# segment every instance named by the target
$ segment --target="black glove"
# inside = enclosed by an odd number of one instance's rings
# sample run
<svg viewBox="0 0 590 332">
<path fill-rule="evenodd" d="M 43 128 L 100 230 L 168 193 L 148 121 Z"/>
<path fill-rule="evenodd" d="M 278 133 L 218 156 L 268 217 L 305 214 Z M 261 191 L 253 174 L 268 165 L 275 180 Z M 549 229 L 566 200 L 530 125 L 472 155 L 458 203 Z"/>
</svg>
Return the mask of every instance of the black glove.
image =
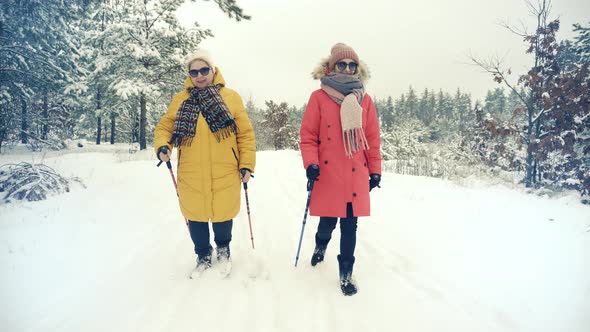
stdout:
<svg viewBox="0 0 590 332">
<path fill-rule="evenodd" d="M 319 165 L 315 164 L 309 165 L 306 171 L 306 175 L 309 181 L 317 181 L 320 174 L 320 172 Z"/>
<path fill-rule="evenodd" d="M 253 172 L 250 169 L 246 168 L 241 168 L 240 171 L 242 177 L 244 177 L 246 173 L 246 171 L 250 172 L 250 176 L 253 177 L 254 177 L 251 173 Z"/>
<path fill-rule="evenodd" d="M 157 152 L 157 157 L 160 161 L 161 160 L 160 157 L 160 153 L 162 153 L 166 155 L 167 155 L 169 150 L 167 146 L 163 146 L 159 147 L 159 148 Z"/>
<path fill-rule="evenodd" d="M 381 175 L 377 174 L 372 174 L 371 173 L 369 182 L 370 190 L 370 192 L 373 188 L 378 187 L 380 188 Z"/>
</svg>

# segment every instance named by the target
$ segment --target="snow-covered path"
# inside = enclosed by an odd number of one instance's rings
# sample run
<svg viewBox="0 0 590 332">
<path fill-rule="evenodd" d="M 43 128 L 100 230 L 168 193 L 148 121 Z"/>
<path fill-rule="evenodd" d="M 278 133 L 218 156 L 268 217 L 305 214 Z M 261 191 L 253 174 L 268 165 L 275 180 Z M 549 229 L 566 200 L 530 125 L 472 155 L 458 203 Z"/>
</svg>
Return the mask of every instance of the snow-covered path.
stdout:
<svg viewBox="0 0 590 332">
<path fill-rule="evenodd" d="M 178 209 L 174 190 L 167 171 L 146 160 L 120 161 L 126 157 L 116 153 L 76 153 L 46 158 L 45 162 L 66 176 L 80 176 L 88 187 L 46 201 L 0 205 L 0 330 L 5 331 L 362 331 L 558 331 L 587 332 L 590 328 L 590 207 L 579 204 L 574 197 L 542 198 L 504 187 L 473 183 L 463 186 L 436 179 L 384 174 L 382 188 L 372 192 L 373 217 L 359 219 L 355 274 L 360 287 L 358 295 L 344 298 L 339 291 L 337 265 L 339 229 L 335 231 L 324 264 L 314 269 L 309 264 L 318 217 L 308 218 L 298 268 L 293 267 L 306 199 L 305 178 L 298 153 L 293 151 L 259 152 L 256 176 L 248 186 L 256 250 L 251 249 L 245 203 L 234 223 L 232 247 L 233 271 L 229 279 L 221 280 L 211 271 L 197 281 L 186 278 L 194 263 L 191 241 Z M 24 154 L 13 158 L 31 161 Z"/>
</svg>

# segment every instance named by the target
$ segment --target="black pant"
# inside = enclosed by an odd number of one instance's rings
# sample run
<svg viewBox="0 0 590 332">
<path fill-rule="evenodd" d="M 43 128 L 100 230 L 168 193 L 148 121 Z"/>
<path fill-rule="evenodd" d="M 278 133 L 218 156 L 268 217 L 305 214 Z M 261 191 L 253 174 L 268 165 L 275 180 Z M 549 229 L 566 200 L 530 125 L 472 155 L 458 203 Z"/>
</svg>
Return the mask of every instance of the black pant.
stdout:
<svg viewBox="0 0 590 332">
<path fill-rule="evenodd" d="M 201 257 L 210 255 L 212 249 L 210 242 L 209 222 L 189 221 L 190 236 L 194 244 L 194 249 L 197 256 Z M 222 222 L 211 222 L 214 234 L 214 240 L 217 246 L 220 247 L 228 246 L 231 240 L 232 234 L 233 219 Z"/>
<path fill-rule="evenodd" d="M 353 214 L 352 203 L 347 203 L 347 218 L 340 218 L 340 227 L 341 231 L 340 246 L 340 255 L 348 259 L 349 258 L 353 258 L 356 244 L 356 239 L 357 221 L 358 217 L 354 217 Z M 338 218 L 336 217 L 320 217 L 318 228 L 316 235 L 316 245 L 326 247 L 331 238 L 332 232 L 335 229 Z"/>
</svg>

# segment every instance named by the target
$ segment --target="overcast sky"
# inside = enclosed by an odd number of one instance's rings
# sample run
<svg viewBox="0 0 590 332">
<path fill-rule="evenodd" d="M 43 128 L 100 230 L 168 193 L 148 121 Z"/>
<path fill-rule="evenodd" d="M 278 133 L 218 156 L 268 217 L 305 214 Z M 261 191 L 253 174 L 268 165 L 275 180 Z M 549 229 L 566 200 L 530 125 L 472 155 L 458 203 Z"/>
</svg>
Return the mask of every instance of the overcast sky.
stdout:
<svg viewBox="0 0 590 332">
<path fill-rule="evenodd" d="M 470 52 L 483 57 L 497 55 L 505 57 L 505 62 L 517 74 L 525 73 L 531 59 L 524 54 L 525 46 L 521 39 L 498 24 L 506 20 L 519 26 L 522 21 L 532 30 L 535 22 L 529 14 L 524 0 L 414 0 L 410 1 L 358 0 L 238 0 L 245 13 L 253 17 L 250 21 L 237 22 L 228 18 L 219 10 L 214 2 L 201 0 L 194 3 L 187 2 L 179 12 L 179 19 L 187 26 L 195 20 L 204 28 L 210 28 L 216 36 L 203 41 L 201 46 L 211 52 L 217 65 L 221 69 L 229 87 L 238 91 L 246 101 L 251 97 L 259 107 L 267 100 L 285 101 L 292 105 L 300 106 L 308 100 L 310 93 L 319 87 L 319 83 L 311 78 L 310 73 L 322 57 L 328 56 L 331 46 L 337 42 L 343 42 L 352 46 L 362 60 L 368 64 L 372 77 L 365 88 L 372 97 L 383 98 L 390 95 L 396 98 L 411 85 L 420 93 L 426 88 L 454 92 L 459 88 L 482 100 L 487 90 L 498 86 L 489 76 L 470 64 L 466 54 Z M 572 37 L 572 23 L 581 23 L 586 26 L 590 20 L 590 0 L 552 0 L 552 16 L 561 18 L 560 37 Z"/>
</svg>

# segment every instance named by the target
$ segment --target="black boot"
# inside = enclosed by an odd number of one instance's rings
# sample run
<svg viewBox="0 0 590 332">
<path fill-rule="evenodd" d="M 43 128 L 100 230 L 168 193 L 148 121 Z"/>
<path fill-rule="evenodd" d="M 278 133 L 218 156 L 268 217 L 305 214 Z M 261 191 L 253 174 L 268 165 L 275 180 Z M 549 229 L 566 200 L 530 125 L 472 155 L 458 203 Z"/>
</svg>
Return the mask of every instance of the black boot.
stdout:
<svg viewBox="0 0 590 332">
<path fill-rule="evenodd" d="M 312 266 L 316 266 L 316 265 L 324 260 L 324 256 L 326 251 L 326 246 L 322 247 L 316 245 L 316 247 L 314 250 L 314 252 L 311 259 L 311 264 Z"/>
<path fill-rule="evenodd" d="M 311 265 L 314 266 L 323 261 L 329 240 L 328 238 L 328 241 L 320 239 L 319 239 L 317 233 L 316 236 L 316 246 L 313 253 L 311 260 Z"/>
<path fill-rule="evenodd" d="M 219 261 L 226 260 L 230 260 L 230 250 L 229 245 L 225 246 L 219 246 L 216 248 L 217 256 L 217 260 Z"/>
<path fill-rule="evenodd" d="M 229 244 L 222 246 L 218 246 L 216 250 L 217 252 L 217 264 L 216 268 L 218 271 L 221 277 L 225 278 L 230 275 L 232 264 L 231 266 L 230 249 Z"/>
<path fill-rule="evenodd" d="M 201 251 L 197 256 L 197 269 L 205 270 L 206 269 L 211 267 L 211 254 L 212 248 L 210 247 L 205 250 Z"/>
<path fill-rule="evenodd" d="M 200 251 L 197 255 L 197 262 L 196 267 L 192 270 L 190 276 L 189 274 L 189 278 L 193 279 L 197 279 L 207 270 L 211 267 L 211 249 L 213 248 L 208 248 L 208 249 Z"/>
<path fill-rule="evenodd" d="M 355 260 L 354 255 L 350 258 L 346 258 L 338 254 L 339 269 L 341 290 L 342 290 L 343 294 L 348 296 L 353 295 L 357 293 L 357 288 L 352 278 L 353 265 Z"/>
</svg>

